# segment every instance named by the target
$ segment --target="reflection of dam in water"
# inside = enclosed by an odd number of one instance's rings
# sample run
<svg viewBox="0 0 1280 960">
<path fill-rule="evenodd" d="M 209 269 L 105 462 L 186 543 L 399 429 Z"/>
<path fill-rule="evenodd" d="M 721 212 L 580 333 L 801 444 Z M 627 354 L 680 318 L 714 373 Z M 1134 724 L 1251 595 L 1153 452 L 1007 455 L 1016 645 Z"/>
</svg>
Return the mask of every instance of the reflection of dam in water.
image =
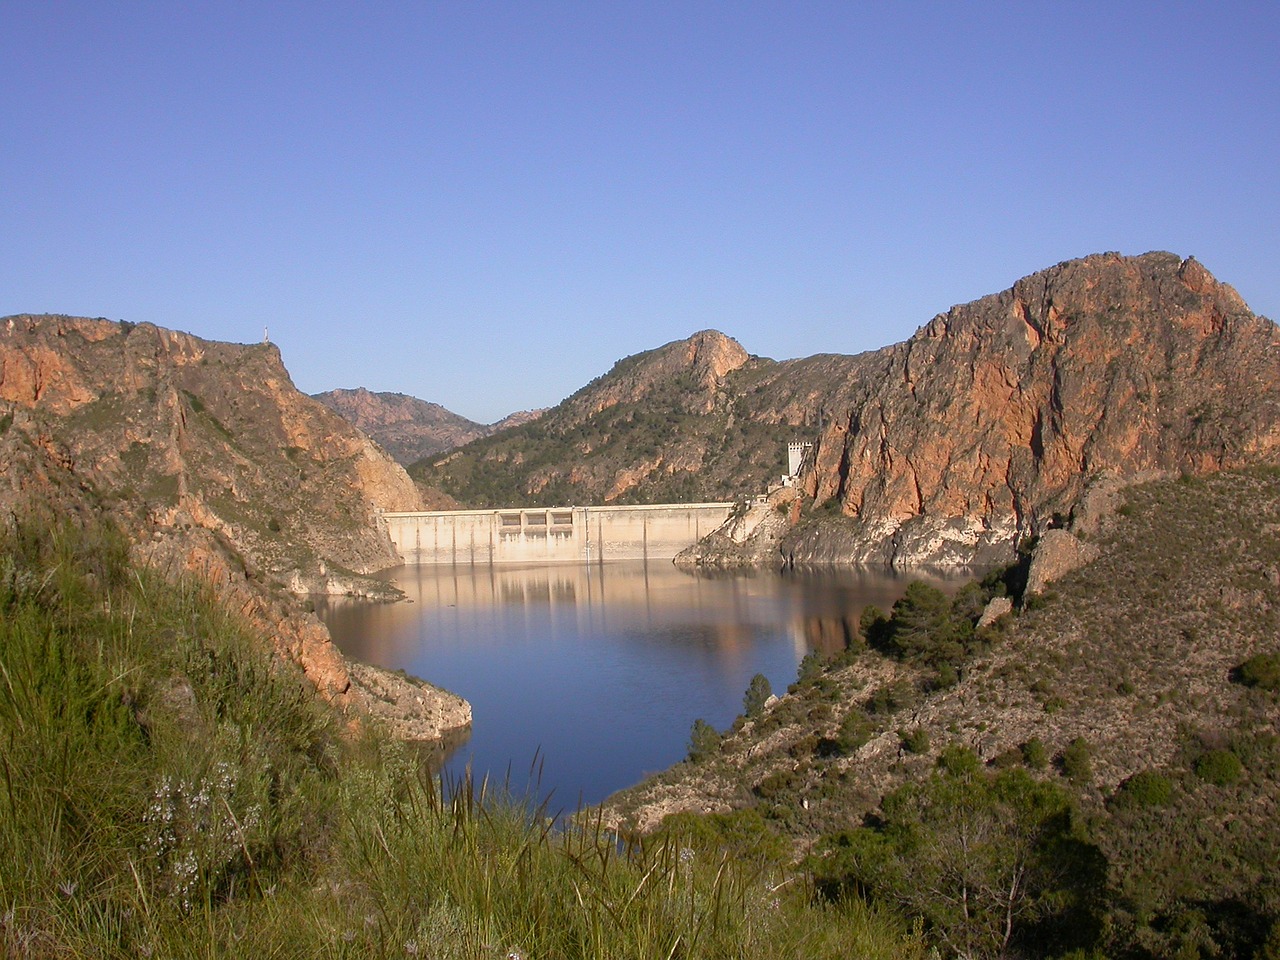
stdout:
<svg viewBox="0 0 1280 960">
<path fill-rule="evenodd" d="M 812 649 L 831 654 L 842 650 L 856 637 L 859 615 L 869 603 L 887 609 L 901 593 L 902 581 L 893 575 L 853 573 L 823 581 L 821 573 L 796 576 L 767 573 L 709 576 L 686 572 L 668 564 L 499 566 L 450 574 L 426 573 L 407 567 L 400 568 L 394 581 L 413 601 L 443 608 L 545 607 L 552 622 L 572 615 L 585 630 L 595 621 L 642 623 L 648 630 L 688 621 L 691 614 L 707 624 L 726 653 L 736 646 L 764 607 L 782 616 L 797 661 Z M 852 610 L 843 603 L 850 591 L 857 593 Z"/>
<path fill-rule="evenodd" d="M 799 659 L 814 648 L 831 654 L 843 648 L 866 604 L 889 608 L 909 582 L 887 571 L 765 572 L 734 575 L 692 575 L 666 562 L 550 565 L 403 566 L 387 573 L 412 602 L 392 604 L 330 599 L 319 607 L 341 649 L 356 658 L 422 676 L 470 699 L 475 717 L 471 739 L 449 760 L 454 773 L 467 763 L 501 778 L 507 770 L 524 772 L 536 753 L 544 762 L 542 789 L 556 788 L 560 803 L 593 802 L 683 758 L 692 721 L 699 717 L 722 729 L 741 711 L 743 694 L 754 673 L 763 673 L 779 694 L 794 680 Z"/>
</svg>

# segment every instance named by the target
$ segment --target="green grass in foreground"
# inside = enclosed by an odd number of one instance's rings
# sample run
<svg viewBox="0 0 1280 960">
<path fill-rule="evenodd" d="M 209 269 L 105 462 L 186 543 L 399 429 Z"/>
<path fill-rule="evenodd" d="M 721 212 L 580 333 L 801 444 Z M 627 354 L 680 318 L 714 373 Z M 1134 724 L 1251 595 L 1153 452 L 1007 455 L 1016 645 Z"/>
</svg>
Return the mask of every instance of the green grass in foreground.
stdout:
<svg viewBox="0 0 1280 960">
<path fill-rule="evenodd" d="M 107 527 L 32 522 L 4 532 L 0 556 L 0 955 L 24 957 L 781 957 L 921 957 L 921 938 L 892 915 L 851 902 L 823 905 L 806 879 L 761 862 L 732 857 L 693 834 L 673 833 L 623 850 L 598 826 L 552 831 L 540 816 L 464 783 L 447 798 L 409 751 L 372 730 L 354 739 L 295 672 L 267 652 L 271 644 L 221 608 L 210 593 L 194 583 L 173 584 L 129 562 L 126 542 Z"/>
</svg>

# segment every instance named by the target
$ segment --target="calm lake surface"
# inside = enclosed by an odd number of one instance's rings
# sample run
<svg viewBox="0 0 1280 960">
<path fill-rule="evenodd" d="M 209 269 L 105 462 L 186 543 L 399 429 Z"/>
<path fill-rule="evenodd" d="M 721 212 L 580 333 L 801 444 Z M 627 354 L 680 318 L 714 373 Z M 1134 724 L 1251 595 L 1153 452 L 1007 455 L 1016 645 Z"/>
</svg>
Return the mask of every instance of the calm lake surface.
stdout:
<svg viewBox="0 0 1280 960">
<path fill-rule="evenodd" d="M 326 601 L 318 610 L 341 649 L 351 657 L 388 668 L 400 668 L 468 698 L 474 709 L 473 731 L 446 759 L 445 773 L 456 778 L 470 765 L 477 779 L 483 775 L 550 799 L 551 811 L 595 803 L 686 757 L 691 723 L 698 717 L 724 730 L 741 711 L 744 692 L 755 673 L 764 673 L 779 694 L 795 679 L 798 663 L 811 649 L 831 653 L 842 649 L 866 604 L 888 609 L 912 579 L 887 572 L 850 570 L 798 573 L 757 572 L 728 576 L 687 573 L 664 561 L 596 565 L 468 567 L 404 566 L 385 572 L 413 602 Z M 541 772 L 529 779 L 535 759 Z"/>
</svg>

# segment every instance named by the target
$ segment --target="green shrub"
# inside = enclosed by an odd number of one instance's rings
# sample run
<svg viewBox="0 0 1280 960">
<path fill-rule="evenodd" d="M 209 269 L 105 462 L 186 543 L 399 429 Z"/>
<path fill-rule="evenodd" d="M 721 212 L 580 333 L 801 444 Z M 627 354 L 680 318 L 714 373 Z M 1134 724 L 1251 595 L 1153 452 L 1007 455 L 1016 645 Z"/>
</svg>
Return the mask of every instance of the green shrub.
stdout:
<svg viewBox="0 0 1280 960">
<path fill-rule="evenodd" d="M 930 745 L 930 737 L 925 727 L 917 727 L 907 731 L 899 731 L 901 745 L 908 752 L 914 754 L 922 754 L 928 752 Z"/>
<path fill-rule="evenodd" d="M 1092 776 L 1092 747 L 1083 737 L 1077 737 L 1064 749 L 1060 758 L 1061 770 L 1066 777 L 1074 782 L 1080 783 L 1087 782 Z"/>
<path fill-rule="evenodd" d="M 842 755 L 850 755 L 868 742 L 876 729 L 874 723 L 861 710 L 855 709 L 849 712 L 841 723 L 834 739 L 834 744 L 838 752 Z"/>
<path fill-rule="evenodd" d="M 727 856 L 737 861 L 775 867 L 786 864 L 789 853 L 789 844 L 771 828 L 757 808 L 750 807 L 726 813 L 698 814 L 686 812 L 666 816 L 652 840 L 666 843 L 680 850 L 690 851 L 683 854 L 686 863 L 701 858 L 717 864 Z"/>
<path fill-rule="evenodd" d="M 801 781 L 794 769 L 784 769 L 768 775 L 752 788 L 752 792 L 762 799 L 773 800 L 795 793 Z"/>
<path fill-rule="evenodd" d="M 877 607 L 873 605 L 867 605 L 862 611 L 859 618 L 859 632 L 867 645 L 877 649 L 883 649 L 887 644 L 891 630 L 889 618 Z"/>
<path fill-rule="evenodd" d="M 743 703 L 745 716 L 750 719 L 758 717 L 763 711 L 766 704 L 772 695 L 771 685 L 767 677 L 758 672 L 751 680 L 745 693 Z"/>
<path fill-rule="evenodd" d="M 1194 763 L 1194 771 L 1198 777 L 1208 783 L 1218 786 L 1227 786 L 1238 781 L 1243 774 L 1243 766 L 1236 754 L 1229 750 L 1208 750 L 1199 756 Z"/>
<path fill-rule="evenodd" d="M 881 715 L 895 712 L 913 705 L 917 699 L 917 694 L 914 688 L 905 680 L 901 680 L 883 685 L 874 691 L 866 703 L 865 708 L 869 714 Z"/>
<path fill-rule="evenodd" d="M 1024 758 L 1021 749 L 1016 746 L 1011 746 L 998 754 L 989 761 L 989 765 L 997 769 L 1007 769 L 1024 764 Z"/>
<path fill-rule="evenodd" d="M 802 686 L 816 679 L 823 672 L 823 656 L 817 651 L 810 651 L 801 660 L 798 666 L 795 687 Z"/>
<path fill-rule="evenodd" d="M 1022 744 L 1020 748 L 1023 760 L 1026 766 L 1032 769 L 1043 769 L 1048 765 L 1049 757 L 1047 749 L 1042 741 L 1038 738 L 1032 738 Z"/>
<path fill-rule="evenodd" d="M 883 798 L 881 816 L 872 824 L 823 838 L 809 862 L 819 891 L 828 897 L 869 900 L 906 910 L 948 956 L 991 958 L 1011 955 L 1050 956 L 1087 944 L 1091 933 L 1087 915 L 1089 897 L 1105 880 L 1105 862 L 1094 846 L 1082 841 L 1069 794 L 1056 784 L 1037 781 L 1020 769 L 993 774 L 982 769 L 972 751 L 948 747 L 932 776 L 907 784 Z"/>
<path fill-rule="evenodd" d="M 1250 658 L 1233 670 L 1233 679 L 1246 686 L 1273 692 L 1280 691 L 1280 654 L 1273 653 L 1269 654 L 1260 654 Z"/>
<path fill-rule="evenodd" d="M 1172 797 L 1172 781 L 1164 775 L 1152 770 L 1144 770 L 1130 777 L 1121 783 L 1112 798 L 1113 805 L 1121 809 L 1163 806 L 1169 803 Z"/>
<path fill-rule="evenodd" d="M 892 612 L 889 647 L 894 654 L 905 659 L 917 659 L 932 664 L 956 662 L 964 655 L 966 641 L 972 637 L 972 621 L 955 613 L 951 599 L 940 590 L 916 580 L 909 585 L 902 598 L 895 603 Z"/>
<path fill-rule="evenodd" d="M 788 750 L 788 754 L 794 758 L 799 759 L 804 759 L 811 756 L 818 750 L 821 740 L 816 734 L 810 734 L 801 738 L 791 745 Z"/>
<path fill-rule="evenodd" d="M 926 690 L 931 691 L 944 690 L 954 686 L 959 682 L 960 676 L 957 667 L 950 663 L 941 663 L 935 670 L 933 675 L 926 683 Z"/>
<path fill-rule="evenodd" d="M 691 730 L 688 752 L 688 759 L 693 762 L 699 762 L 708 758 L 719 751 L 722 735 L 711 725 L 704 720 L 700 718 L 694 721 Z"/>
</svg>

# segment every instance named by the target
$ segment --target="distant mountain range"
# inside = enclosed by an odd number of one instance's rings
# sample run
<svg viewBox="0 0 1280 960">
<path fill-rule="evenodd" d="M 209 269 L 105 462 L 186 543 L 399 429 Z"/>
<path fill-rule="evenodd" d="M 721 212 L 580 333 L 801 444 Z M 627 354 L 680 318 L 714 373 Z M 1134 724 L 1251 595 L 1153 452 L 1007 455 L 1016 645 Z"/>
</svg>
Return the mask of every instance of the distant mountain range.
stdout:
<svg viewBox="0 0 1280 960">
<path fill-rule="evenodd" d="M 480 424 L 452 412 L 440 405 L 403 394 L 390 392 L 373 392 L 360 387 L 353 389 L 337 389 L 313 395 L 318 400 L 378 442 L 396 461 L 406 466 L 437 453 L 455 448 L 505 429 L 535 420 L 543 413 L 537 410 L 516 412 L 493 424 Z"/>
</svg>

